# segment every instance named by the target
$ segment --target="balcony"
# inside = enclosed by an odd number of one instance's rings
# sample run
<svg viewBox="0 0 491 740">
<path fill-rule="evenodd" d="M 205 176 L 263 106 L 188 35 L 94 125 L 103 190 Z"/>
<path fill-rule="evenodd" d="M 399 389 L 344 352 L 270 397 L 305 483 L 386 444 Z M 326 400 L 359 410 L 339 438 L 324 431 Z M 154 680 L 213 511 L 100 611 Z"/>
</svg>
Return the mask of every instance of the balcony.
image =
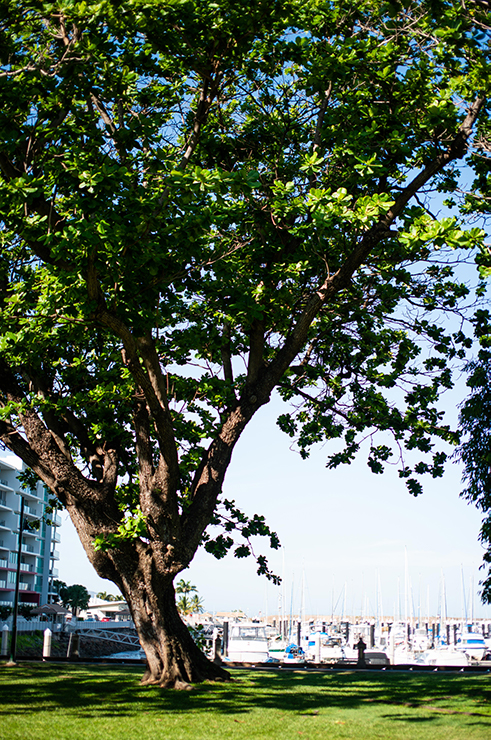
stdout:
<svg viewBox="0 0 491 740">
<path fill-rule="evenodd" d="M 0 588 L 6 589 L 7 588 L 7 584 L 5 580 L 1 580 L 0 583 Z"/>
<path fill-rule="evenodd" d="M 24 572 L 34 572 L 34 565 L 26 563 L 21 563 L 20 566 L 20 570 Z"/>
<path fill-rule="evenodd" d="M 24 582 L 20 582 L 19 585 L 19 589 L 25 591 L 30 590 L 29 588 L 29 584 L 28 584 Z"/>
<path fill-rule="evenodd" d="M 5 559 L 0 559 L 0 568 L 8 568 L 8 561 Z"/>
<path fill-rule="evenodd" d="M 17 491 L 18 495 L 24 497 L 25 500 L 34 500 L 35 503 L 39 502 L 40 498 L 35 489 L 32 489 L 28 491 L 22 490 L 24 491 Z"/>
<path fill-rule="evenodd" d="M 34 509 L 27 505 L 26 506 L 25 504 L 24 509 L 25 514 L 30 515 L 36 517 L 38 517 L 38 510 L 36 509 Z"/>
<path fill-rule="evenodd" d="M 57 514 L 53 514 L 51 517 L 51 519 L 54 525 L 57 526 L 61 526 L 62 522 L 62 521 L 61 517 Z"/>
<path fill-rule="evenodd" d="M 10 532 L 10 527 L 7 527 L 6 524 L 6 520 L 4 519 L 2 520 L 0 520 L 0 530 L 9 530 Z"/>
<path fill-rule="evenodd" d="M 36 538 L 38 536 L 38 532 L 36 531 L 23 530 L 23 537 L 27 536 Z"/>
<path fill-rule="evenodd" d="M 32 545 L 22 544 L 22 552 L 27 553 L 35 553 L 34 547 Z"/>
<path fill-rule="evenodd" d="M 58 578 L 59 574 L 59 570 L 55 568 L 52 568 L 49 573 L 50 577 L 54 578 Z"/>
<path fill-rule="evenodd" d="M 54 560 L 59 560 L 59 552 L 60 551 L 54 550 L 50 553 L 50 558 Z"/>
<path fill-rule="evenodd" d="M 59 534 L 58 533 L 54 533 L 52 536 L 52 542 L 59 543 L 61 542 L 61 539 Z"/>
</svg>

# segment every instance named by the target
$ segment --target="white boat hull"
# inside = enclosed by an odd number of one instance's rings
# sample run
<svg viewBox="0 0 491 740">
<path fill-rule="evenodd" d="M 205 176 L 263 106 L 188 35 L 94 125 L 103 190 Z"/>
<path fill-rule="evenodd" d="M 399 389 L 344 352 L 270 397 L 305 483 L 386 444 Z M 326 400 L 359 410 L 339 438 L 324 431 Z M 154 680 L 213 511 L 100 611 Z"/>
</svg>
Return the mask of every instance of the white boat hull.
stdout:
<svg viewBox="0 0 491 740">
<path fill-rule="evenodd" d="M 446 648 L 435 649 L 430 650 L 423 654 L 418 662 L 427 665 L 457 667 L 464 667 L 469 665 L 470 660 L 466 653 L 462 651 Z"/>
<path fill-rule="evenodd" d="M 263 652 L 253 648 L 249 649 L 244 647 L 239 650 L 231 649 L 229 648 L 227 657 L 230 662 L 252 663 L 257 664 L 255 663 L 267 662 L 269 655 L 267 651 Z"/>
</svg>

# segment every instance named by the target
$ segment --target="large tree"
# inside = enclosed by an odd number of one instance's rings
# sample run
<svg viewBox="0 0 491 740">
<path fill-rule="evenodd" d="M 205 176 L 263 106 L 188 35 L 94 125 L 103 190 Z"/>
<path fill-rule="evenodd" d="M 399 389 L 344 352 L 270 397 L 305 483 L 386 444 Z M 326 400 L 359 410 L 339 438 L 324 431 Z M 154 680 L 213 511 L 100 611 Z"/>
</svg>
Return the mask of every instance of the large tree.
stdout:
<svg viewBox="0 0 491 740">
<path fill-rule="evenodd" d="M 74 584 L 70 586 L 64 584 L 59 592 L 62 604 L 66 608 L 71 606 L 73 616 L 76 616 L 80 610 L 87 609 L 90 599 L 90 595 L 85 586 L 78 584 Z"/>
<path fill-rule="evenodd" d="M 173 580 L 188 566 L 201 543 L 219 558 L 232 546 L 239 557 L 248 554 L 253 535 L 269 534 L 273 547 L 278 542 L 259 515 L 248 517 L 222 496 L 225 473 L 242 430 L 277 389 L 292 406 L 278 421 L 306 455 L 312 442 L 342 438 L 346 447 L 329 459 L 330 466 L 352 459 L 363 436 L 370 436 L 369 465 L 377 473 L 392 453 L 390 443 L 423 453 L 412 468 L 402 461 L 400 471 L 414 494 L 421 490 L 414 473 L 441 474 L 444 455 L 431 439 L 454 440 L 436 405 L 441 388 L 450 386 L 448 360 L 465 352 L 462 332 L 446 333 L 431 311 L 454 308 L 467 289 L 452 277 L 452 256 L 474 248 L 482 236 L 478 228 L 462 228 L 458 213 L 437 219 L 427 205 L 431 193 L 459 193 L 459 169 L 470 151 L 480 151 L 479 128 L 487 114 L 489 55 L 486 3 L 410 0 L 404 2 L 299 0 L 73 2 L 3 1 L 0 31 L 0 221 L 2 225 L 0 359 L 0 440 L 30 466 L 68 511 L 97 574 L 114 582 L 128 601 L 148 663 L 144 682 L 178 687 L 227 672 L 209 662 L 195 646 L 177 612 Z M 266 561 L 259 556 L 259 570 L 268 573 Z M 234 546 L 234 532 L 246 538 Z"/>
</svg>

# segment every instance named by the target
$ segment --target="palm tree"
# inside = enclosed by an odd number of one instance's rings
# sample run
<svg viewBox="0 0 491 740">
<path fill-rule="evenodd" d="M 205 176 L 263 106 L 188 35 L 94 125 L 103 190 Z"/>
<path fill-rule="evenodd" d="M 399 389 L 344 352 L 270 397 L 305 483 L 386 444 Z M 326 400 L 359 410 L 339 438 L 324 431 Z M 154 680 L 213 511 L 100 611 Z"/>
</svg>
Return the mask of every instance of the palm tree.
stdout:
<svg viewBox="0 0 491 740">
<path fill-rule="evenodd" d="M 204 611 L 203 604 L 204 602 L 202 598 L 196 593 L 191 599 L 190 606 L 191 604 L 191 612 L 197 613 L 201 613 Z"/>
<path fill-rule="evenodd" d="M 177 607 L 179 612 L 183 615 L 189 615 L 192 611 L 191 605 L 191 601 L 187 595 L 183 593 L 177 601 Z"/>
<path fill-rule="evenodd" d="M 190 581 L 184 581 L 182 578 L 176 585 L 176 593 L 181 595 L 177 601 L 177 606 L 180 613 L 186 615 L 193 613 L 199 613 L 203 612 L 203 600 L 199 596 L 196 586 L 192 585 Z"/>
<path fill-rule="evenodd" d="M 187 595 L 194 592 L 198 592 L 196 586 L 192 585 L 190 581 L 185 581 L 182 578 L 176 585 L 176 593 L 181 594 Z"/>
<path fill-rule="evenodd" d="M 109 594 L 106 592 L 100 592 L 96 594 L 96 598 L 109 602 L 121 601 L 123 598 L 121 594 L 117 595 Z"/>
</svg>

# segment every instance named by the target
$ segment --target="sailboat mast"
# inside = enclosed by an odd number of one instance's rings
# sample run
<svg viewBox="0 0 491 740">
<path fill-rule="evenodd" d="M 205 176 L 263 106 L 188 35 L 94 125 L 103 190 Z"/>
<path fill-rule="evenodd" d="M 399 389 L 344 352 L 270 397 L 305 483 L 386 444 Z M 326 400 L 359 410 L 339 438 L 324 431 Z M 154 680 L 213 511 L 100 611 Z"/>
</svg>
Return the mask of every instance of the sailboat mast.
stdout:
<svg viewBox="0 0 491 740">
<path fill-rule="evenodd" d="M 446 631 L 447 615 L 446 589 L 445 577 L 442 570 L 442 595 L 441 618 L 440 641 L 442 640 L 442 637 Z"/>
<path fill-rule="evenodd" d="M 461 572 L 462 594 L 462 636 L 467 630 L 467 609 L 465 593 L 464 580 L 463 567 L 461 564 Z"/>
<path fill-rule="evenodd" d="M 383 603 L 382 596 L 381 581 L 380 574 L 379 572 L 378 579 L 378 587 L 379 603 L 380 621 L 382 622 L 384 616 Z"/>
<path fill-rule="evenodd" d="M 470 579 L 470 616 L 471 630 L 473 630 L 474 616 L 474 592 L 473 581 L 473 577 L 471 574 Z"/>
<path fill-rule="evenodd" d="M 407 547 L 405 547 L 405 566 L 404 601 L 405 611 L 404 616 L 406 633 L 406 637 L 405 642 L 407 642 L 407 633 L 409 621 L 408 606 L 408 592 L 409 586 L 408 579 L 409 581 L 408 574 L 408 562 Z"/>
</svg>

